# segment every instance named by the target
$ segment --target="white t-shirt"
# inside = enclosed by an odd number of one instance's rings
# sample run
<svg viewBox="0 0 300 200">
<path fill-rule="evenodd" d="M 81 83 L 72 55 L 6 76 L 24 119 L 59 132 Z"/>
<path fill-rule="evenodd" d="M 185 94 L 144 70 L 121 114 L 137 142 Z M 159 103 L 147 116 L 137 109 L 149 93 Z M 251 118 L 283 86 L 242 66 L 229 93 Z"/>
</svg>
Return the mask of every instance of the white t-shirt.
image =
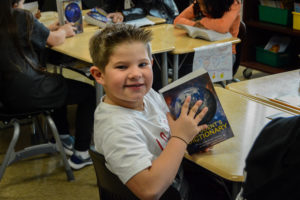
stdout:
<svg viewBox="0 0 300 200">
<path fill-rule="evenodd" d="M 165 147 L 170 137 L 170 130 L 166 116 L 166 112 L 168 112 L 168 108 L 163 98 L 152 89 L 144 96 L 144 111 L 139 111 L 108 104 L 101 101 L 95 112 L 94 137 L 95 148 L 99 153 L 103 154 L 106 160 L 106 165 L 108 169 L 119 177 L 124 184 L 132 177 L 139 172 L 151 166 L 153 161 L 157 158 Z"/>
</svg>

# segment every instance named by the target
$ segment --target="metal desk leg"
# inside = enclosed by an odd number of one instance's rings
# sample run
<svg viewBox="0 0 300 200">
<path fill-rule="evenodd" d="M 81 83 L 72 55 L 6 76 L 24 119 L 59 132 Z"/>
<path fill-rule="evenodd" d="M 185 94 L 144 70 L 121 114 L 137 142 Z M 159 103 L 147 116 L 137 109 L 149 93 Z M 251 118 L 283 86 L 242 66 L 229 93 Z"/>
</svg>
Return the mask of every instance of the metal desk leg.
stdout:
<svg viewBox="0 0 300 200">
<path fill-rule="evenodd" d="M 98 83 L 95 81 L 94 82 L 94 83 L 96 91 L 96 104 L 97 106 L 100 102 L 101 98 L 103 95 L 103 89 L 102 85 Z"/>
<path fill-rule="evenodd" d="M 237 196 L 241 189 L 241 187 L 242 183 L 240 182 L 233 182 L 232 187 L 232 198 L 235 199 L 236 199 Z"/>
<path fill-rule="evenodd" d="M 179 55 L 177 54 L 173 54 L 173 81 L 177 80 L 178 78 L 179 64 Z"/>
<path fill-rule="evenodd" d="M 162 72 L 162 86 L 166 86 L 168 83 L 168 68 L 167 63 L 168 65 L 167 60 L 167 52 L 163 52 L 165 53 L 162 53 L 162 70 L 161 68 Z"/>
</svg>

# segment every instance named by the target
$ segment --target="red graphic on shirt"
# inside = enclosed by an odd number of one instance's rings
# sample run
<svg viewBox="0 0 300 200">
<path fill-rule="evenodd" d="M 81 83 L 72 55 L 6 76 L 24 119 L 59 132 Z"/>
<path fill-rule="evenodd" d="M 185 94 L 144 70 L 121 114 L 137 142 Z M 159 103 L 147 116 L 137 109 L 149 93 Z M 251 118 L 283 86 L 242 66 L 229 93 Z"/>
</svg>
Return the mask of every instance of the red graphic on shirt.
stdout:
<svg viewBox="0 0 300 200">
<path fill-rule="evenodd" d="M 162 132 L 161 131 L 160 136 L 167 144 L 168 140 L 168 139 L 164 132 Z M 164 148 L 158 139 L 156 139 L 156 141 L 162 151 L 163 151 Z"/>
</svg>

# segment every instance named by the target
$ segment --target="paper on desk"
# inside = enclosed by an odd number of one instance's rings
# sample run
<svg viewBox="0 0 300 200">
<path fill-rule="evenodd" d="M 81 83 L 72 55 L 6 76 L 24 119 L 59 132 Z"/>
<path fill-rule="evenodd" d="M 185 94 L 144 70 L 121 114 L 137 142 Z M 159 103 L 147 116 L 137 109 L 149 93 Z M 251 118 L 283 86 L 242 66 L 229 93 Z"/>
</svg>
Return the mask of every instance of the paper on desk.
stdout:
<svg viewBox="0 0 300 200">
<path fill-rule="evenodd" d="M 232 78 L 232 46 L 231 42 L 226 42 L 224 43 L 219 43 L 210 45 L 206 45 L 195 49 L 194 59 L 193 64 L 193 71 L 194 71 L 203 67 L 209 74 L 212 81 L 212 82 L 216 82 L 226 80 L 231 80 Z"/>
<path fill-rule="evenodd" d="M 38 2 L 37 1 L 33 1 L 35 2 L 25 3 L 23 5 L 25 10 L 29 10 L 34 16 L 38 11 Z"/>
<path fill-rule="evenodd" d="M 147 18 L 148 17 L 146 17 L 138 19 L 125 22 L 127 24 L 129 24 L 134 25 L 138 27 L 150 25 L 154 25 L 155 23 Z"/>
</svg>

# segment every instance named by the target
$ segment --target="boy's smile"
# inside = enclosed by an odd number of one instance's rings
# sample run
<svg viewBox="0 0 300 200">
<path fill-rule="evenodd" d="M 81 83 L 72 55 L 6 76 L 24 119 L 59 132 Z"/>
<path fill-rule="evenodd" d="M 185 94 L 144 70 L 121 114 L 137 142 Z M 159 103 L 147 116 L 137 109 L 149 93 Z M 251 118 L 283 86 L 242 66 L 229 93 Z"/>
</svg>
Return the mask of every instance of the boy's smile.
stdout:
<svg viewBox="0 0 300 200">
<path fill-rule="evenodd" d="M 143 110 L 143 98 L 145 94 L 149 91 L 152 85 L 153 74 L 152 73 L 152 61 L 149 57 L 145 44 L 141 42 L 133 41 L 135 42 L 125 42 L 114 48 L 112 53 L 109 59 L 109 63 L 105 67 L 105 71 L 101 73 L 101 76 L 98 82 L 103 85 L 106 95 L 104 102 L 114 105 L 117 105 L 137 110 Z"/>
</svg>

